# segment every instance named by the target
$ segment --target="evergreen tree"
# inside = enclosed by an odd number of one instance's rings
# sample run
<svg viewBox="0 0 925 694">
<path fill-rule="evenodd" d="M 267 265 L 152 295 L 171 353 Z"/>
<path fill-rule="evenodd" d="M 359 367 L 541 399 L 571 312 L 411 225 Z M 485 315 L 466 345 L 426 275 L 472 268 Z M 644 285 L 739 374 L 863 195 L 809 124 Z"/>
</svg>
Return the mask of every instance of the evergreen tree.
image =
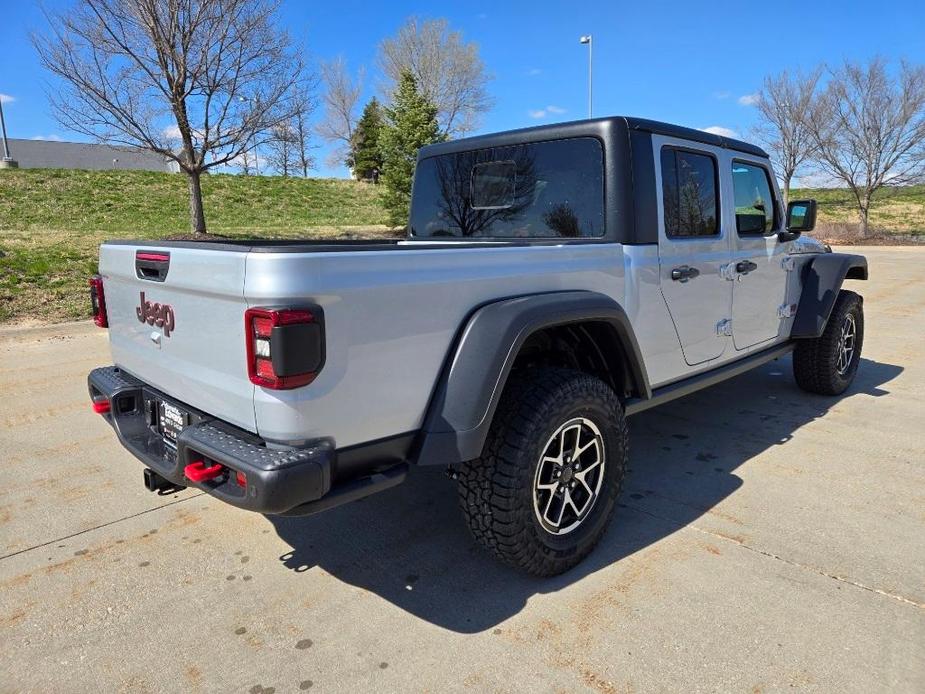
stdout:
<svg viewBox="0 0 925 694">
<path fill-rule="evenodd" d="M 380 138 L 383 125 L 383 110 L 379 101 L 374 96 L 364 109 L 355 131 L 352 144 L 353 156 L 353 167 L 354 175 L 360 180 L 373 178 L 374 170 L 382 171 L 383 165 L 380 147 Z"/>
<path fill-rule="evenodd" d="M 383 165 L 382 178 L 386 188 L 384 202 L 389 212 L 390 222 L 395 226 L 406 224 L 408 219 L 413 173 L 419 147 L 443 140 L 437 119 L 437 108 L 422 95 L 412 74 L 406 70 L 401 76 L 391 107 L 385 109 L 386 122 L 380 136 L 380 146 Z"/>
</svg>

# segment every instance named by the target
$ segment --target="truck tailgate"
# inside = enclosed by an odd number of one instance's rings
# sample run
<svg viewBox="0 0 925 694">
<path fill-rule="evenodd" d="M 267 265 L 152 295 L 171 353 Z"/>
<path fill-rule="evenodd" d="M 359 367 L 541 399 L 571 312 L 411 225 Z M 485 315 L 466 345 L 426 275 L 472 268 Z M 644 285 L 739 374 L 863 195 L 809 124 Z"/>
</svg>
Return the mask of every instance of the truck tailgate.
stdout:
<svg viewBox="0 0 925 694">
<path fill-rule="evenodd" d="M 180 401 L 252 432 L 256 431 L 253 401 L 254 389 L 247 372 L 244 332 L 244 313 L 247 306 L 243 295 L 246 251 L 208 248 L 140 246 L 112 242 L 101 247 L 99 268 L 103 279 L 112 354 L 115 364 L 134 376 Z M 157 258 L 169 255 L 166 274 L 147 270 L 148 277 L 140 277 L 136 264 L 143 265 L 135 256 L 140 253 L 142 258 Z M 161 321 L 168 315 L 167 305 L 173 320 L 162 326 L 152 317 L 153 326 L 146 319 L 159 308 Z M 155 263 L 162 270 L 166 264 L 160 260 Z"/>
</svg>

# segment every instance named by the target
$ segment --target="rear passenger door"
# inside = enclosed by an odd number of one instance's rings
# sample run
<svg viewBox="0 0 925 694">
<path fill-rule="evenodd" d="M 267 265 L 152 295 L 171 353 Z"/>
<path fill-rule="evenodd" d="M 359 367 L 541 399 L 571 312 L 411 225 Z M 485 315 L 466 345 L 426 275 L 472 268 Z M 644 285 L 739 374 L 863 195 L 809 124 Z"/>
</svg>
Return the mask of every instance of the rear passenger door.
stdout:
<svg viewBox="0 0 925 694">
<path fill-rule="evenodd" d="M 722 223 L 720 164 L 725 161 L 723 151 L 717 148 L 654 135 L 655 159 L 658 164 L 660 286 L 679 338 L 686 363 L 692 366 L 720 357 L 729 343 L 728 319 L 731 314 L 732 283 L 722 278 L 721 268 L 730 261 L 731 251 L 727 234 Z"/>
<path fill-rule="evenodd" d="M 735 224 L 733 261 L 736 278 L 733 287 L 732 329 L 735 350 L 743 350 L 774 341 L 779 335 L 781 328 L 780 310 L 786 300 L 787 274 L 784 263 L 790 244 L 778 242 L 778 233 L 781 229 L 783 216 L 773 177 L 765 161 L 735 154 L 730 163 L 731 182 Z"/>
</svg>

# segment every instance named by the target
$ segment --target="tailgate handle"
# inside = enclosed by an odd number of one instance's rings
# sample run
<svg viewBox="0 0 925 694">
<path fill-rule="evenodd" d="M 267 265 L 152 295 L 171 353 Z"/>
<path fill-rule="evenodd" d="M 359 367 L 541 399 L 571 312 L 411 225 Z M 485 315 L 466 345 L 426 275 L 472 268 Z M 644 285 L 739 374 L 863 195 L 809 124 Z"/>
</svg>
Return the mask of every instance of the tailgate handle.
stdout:
<svg viewBox="0 0 925 694">
<path fill-rule="evenodd" d="M 136 275 L 139 279 L 163 282 L 166 278 L 169 267 L 170 255 L 168 252 L 158 251 L 136 251 L 135 258 L 135 263 Z"/>
<path fill-rule="evenodd" d="M 201 459 L 185 466 L 184 471 L 184 476 L 194 482 L 201 482 L 211 480 L 221 475 L 224 471 L 224 467 L 220 464 L 216 463 L 207 467 Z"/>
</svg>

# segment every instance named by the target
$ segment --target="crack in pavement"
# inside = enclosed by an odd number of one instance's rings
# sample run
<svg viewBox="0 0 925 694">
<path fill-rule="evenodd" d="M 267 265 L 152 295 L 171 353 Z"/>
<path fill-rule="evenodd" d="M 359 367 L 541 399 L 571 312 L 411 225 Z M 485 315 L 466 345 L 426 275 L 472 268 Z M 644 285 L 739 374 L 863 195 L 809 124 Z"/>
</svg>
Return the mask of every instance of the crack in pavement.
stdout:
<svg viewBox="0 0 925 694">
<path fill-rule="evenodd" d="M 692 523 L 684 524 L 670 518 L 633 505 L 625 504 L 626 508 L 634 510 L 652 517 L 669 523 L 679 528 L 689 528 L 698 532 L 743 548 L 759 555 L 779 561 L 799 569 L 806 570 L 850 586 L 893 599 L 899 602 L 921 609 L 925 609 L 925 603 L 914 600 L 901 595 L 870 586 L 846 577 L 829 573 L 817 567 L 799 562 L 747 544 L 732 537 L 703 528 Z"/>
<path fill-rule="evenodd" d="M 729 536 L 692 524 L 683 524 L 676 520 L 634 505 L 624 504 L 627 509 L 633 510 L 668 523 L 680 529 L 688 528 L 716 539 L 736 545 L 761 556 L 779 561 L 799 569 L 810 571 L 824 577 L 876 594 L 893 599 L 920 609 L 925 609 L 925 604 L 901 595 L 870 586 L 848 578 L 827 572 L 817 567 L 802 563 L 750 545 Z M 176 500 L 77 532 L 7 554 L 0 556 L 0 561 L 88 533 L 103 528 L 203 496 L 206 492 L 200 492 L 184 498 Z"/>
<path fill-rule="evenodd" d="M 115 520 L 109 521 L 87 529 L 67 535 L 4 555 L 0 556 L 0 561 L 50 545 L 65 540 L 71 539 L 78 536 L 128 520 L 139 517 L 143 515 L 197 498 L 206 494 L 205 492 L 198 492 L 182 499 L 172 501 Z"/>
</svg>

